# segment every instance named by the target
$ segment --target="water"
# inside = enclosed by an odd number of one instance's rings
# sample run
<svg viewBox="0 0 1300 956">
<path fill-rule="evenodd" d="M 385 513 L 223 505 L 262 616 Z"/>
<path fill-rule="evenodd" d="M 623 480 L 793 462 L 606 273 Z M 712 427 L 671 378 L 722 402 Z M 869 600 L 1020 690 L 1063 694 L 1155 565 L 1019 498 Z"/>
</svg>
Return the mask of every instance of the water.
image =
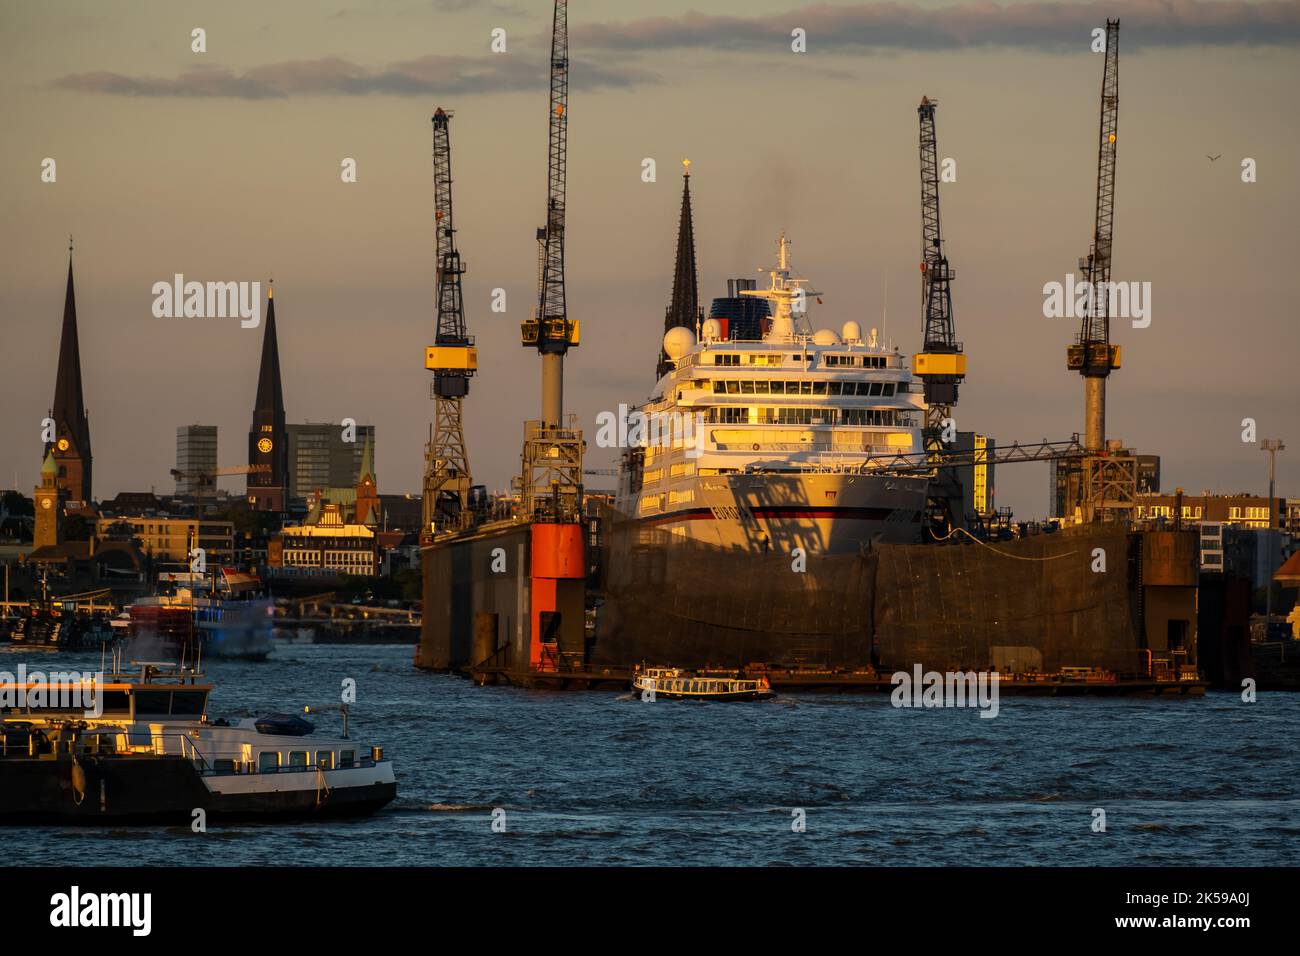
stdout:
<svg viewBox="0 0 1300 956">
<path fill-rule="evenodd" d="M 1265 694 L 1252 706 L 1225 692 L 1190 701 L 1003 698 L 997 719 L 980 719 L 976 710 L 898 710 L 882 696 L 784 695 L 775 702 L 751 704 L 646 703 L 618 692 L 563 693 L 477 687 L 462 679 L 413 671 L 411 646 L 296 646 L 279 646 L 268 663 L 212 661 L 205 668 L 216 685 L 210 714 L 235 716 L 338 701 L 344 677 L 358 681 L 350 731 L 360 745 L 382 744 L 395 763 L 400 795 L 388 809 L 363 821 L 219 826 L 197 835 L 184 828 L 0 828 L 0 852 L 8 864 L 367 865 L 815 864 L 932 865 L 1300 865 L 1300 764 L 1292 734 L 1300 722 L 1300 694 Z M 98 654 L 48 654 L 0 652 L 0 668 L 97 669 Z M 1106 810 L 1106 833 L 1091 831 L 1095 806 Z M 505 809 L 506 832 L 492 832 L 492 808 Z M 806 832 L 791 832 L 796 807 L 806 812 Z M 339 729 L 335 716 L 320 720 L 321 731 Z"/>
</svg>

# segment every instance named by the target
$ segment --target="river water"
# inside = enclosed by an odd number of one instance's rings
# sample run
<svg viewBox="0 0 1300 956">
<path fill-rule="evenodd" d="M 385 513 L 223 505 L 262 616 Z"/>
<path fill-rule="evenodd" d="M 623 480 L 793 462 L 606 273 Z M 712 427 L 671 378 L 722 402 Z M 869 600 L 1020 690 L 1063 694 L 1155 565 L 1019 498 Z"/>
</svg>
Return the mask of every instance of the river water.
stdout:
<svg viewBox="0 0 1300 956">
<path fill-rule="evenodd" d="M 382 744 L 394 761 L 400 794 L 389 808 L 364 821 L 218 826 L 198 835 L 187 828 L 0 828 L 0 852 L 8 865 L 74 863 L 78 865 L 677 865 L 1300 865 L 1300 761 L 1295 744 L 1300 694 L 1262 694 L 1253 705 L 1222 691 L 1192 700 L 1002 698 L 998 717 L 986 720 L 974 709 L 894 709 L 886 696 L 783 695 L 772 702 L 742 704 L 648 703 L 619 692 L 566 693 L 478 687 L 463 679 L 414 671 L 411 646 L 281 645 L 267 663 L 209 661 L 204 668 L 216 686 L 209 710 L 214 719 L 338 702 L 344 679 L 358 683 L 350 734 L 361 745 Z M 2 649 L 0 669 L 98 669 L 99 654 L 43 654 Z M 320 731 L 339 731 L 337 714 L 319 719 Z M 493 830 L 493 809 L 503 810 L 504 833 Z M 1094 832 L 1097 808 L 1105 811 L 1105 832 Z"/>
</svg>

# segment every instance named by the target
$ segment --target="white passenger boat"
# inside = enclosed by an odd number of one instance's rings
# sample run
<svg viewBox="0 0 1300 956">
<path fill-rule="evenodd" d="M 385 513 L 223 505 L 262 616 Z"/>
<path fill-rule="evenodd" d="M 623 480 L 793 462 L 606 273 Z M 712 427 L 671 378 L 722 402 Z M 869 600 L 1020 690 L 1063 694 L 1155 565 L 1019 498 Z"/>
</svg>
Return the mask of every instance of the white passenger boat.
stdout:
<svg viewBox="0 0 1300 956">
<path fill-rule="evenodd" d="M 154 823 L 192 825 L 201 809 L 207 821 L 330 817 L 372 814 L 395 798 L 396 786 L 392 765 L 380 747 L 364 748 L 348 736 L 346 710 L 342 737 L 313 737 L 314 726 L 296 715 L 272 714 L 232 721 L 208 719 L 208 699 L 212 689 L 195 670 L 162 663 L 139 662 L 136 674 L 110 674 L 98 685 L 40 680 L 0 687 L 0 823 Z"/>
<path fill-rule="evenodd" d="M 707 676 L 693 675 L 676 668 L 651 667 L 637 670 L 633 678 L 633 689 L 645 699 L 659 699 L 702 700 L 722 702 L 764 700 L 776 696 L 766 678 L 749 679 L 736 676 Z"/>
</svg>

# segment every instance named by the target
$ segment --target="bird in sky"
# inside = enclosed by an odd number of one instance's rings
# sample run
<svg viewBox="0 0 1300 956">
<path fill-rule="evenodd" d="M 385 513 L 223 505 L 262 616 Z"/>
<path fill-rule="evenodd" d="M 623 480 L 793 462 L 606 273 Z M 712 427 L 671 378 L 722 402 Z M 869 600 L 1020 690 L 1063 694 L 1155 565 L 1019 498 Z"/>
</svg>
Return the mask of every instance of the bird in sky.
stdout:
<svg viewBox="0 0 1300 956">
<path fill-rule="evenodd" d="M 1206 154 L 1207 159 L 1213 162 L 1220 158 L 1222 154 L 1218 154 L 1213 156 Z"/>
</svg>

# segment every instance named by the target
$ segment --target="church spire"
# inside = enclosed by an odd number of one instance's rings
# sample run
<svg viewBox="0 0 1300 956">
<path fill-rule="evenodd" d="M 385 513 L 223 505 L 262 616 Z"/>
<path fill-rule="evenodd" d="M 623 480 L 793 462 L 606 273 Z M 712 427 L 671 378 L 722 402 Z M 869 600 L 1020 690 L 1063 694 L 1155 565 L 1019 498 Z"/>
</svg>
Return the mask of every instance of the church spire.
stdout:
<svg viewBox="0 0 1300 956">
<path fill-rule="evenodd" d="M 248 476 L 247 495 L 254 510 L 283 512 L 287 504 L 288 477 L 287 430 L 282 388 L 272 287 L 268 292 L 267 307 L 256 398 L 249 438 L 249 464 L 254 470 Z"/>
<path fill-rule="evenodd" d="M 677 243 L 676 258 L 671 302 L 666 310 L 664 329 L 665 333 L 675 327 L 685 327 L 695 331 L 699 315 L 698 292 L 698 282 L 689 181 L 689 160 L 683 160 L 683 191 Z M 662 349 L 655 375 L 660 378 L 674 367 Z"/>
<path fill-rule="evenodd" d="M 368 477 L 373 483 L 376 479 L 373 463 L 373 449 L 371 437 L 368 434 L 363 449 L 358 480 L 364 482 Z"/>
<path fill-rule="evenodd" d="M 52 452 L 60 468 L 60 483 L 70 499 L 89 503 L 91 499 L 91 449 L 88 419 L 85 411 L 80 358 L 73 271 L 71 239 L 60 346 L 51 416 L 55 423 L 55 438 L 45 446 L 47 454 Z"/>
<path fill-rule="evenodd" d="M 264 411 L 274 413 L 277 409 L 283 416 L 283 398 L 279 359 L 272 286 L 268 291 L 266 317 L 255 408 L 255 412 Z"/>
</svg>

